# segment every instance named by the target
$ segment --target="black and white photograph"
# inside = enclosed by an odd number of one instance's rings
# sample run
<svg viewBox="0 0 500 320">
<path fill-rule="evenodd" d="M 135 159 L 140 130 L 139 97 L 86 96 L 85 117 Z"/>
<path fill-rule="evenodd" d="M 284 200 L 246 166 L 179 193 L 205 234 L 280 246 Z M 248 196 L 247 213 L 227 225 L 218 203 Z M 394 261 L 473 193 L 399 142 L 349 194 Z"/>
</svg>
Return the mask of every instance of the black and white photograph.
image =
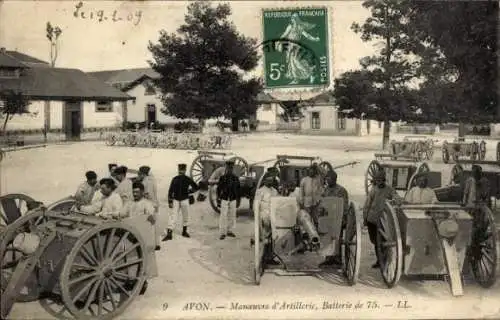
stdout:
<svg viewBox="0 0 500 320">
<path fill-rule="evenodd" d="M 113 319 L 500 319 L 500 185 L 500 159 L 499 2 L 483 0 L 369 0 L 291 1 L 230 0 L 224 1 L 128 0 L 0 0 L 0 319 L 108 320 Z"/>
</svg>

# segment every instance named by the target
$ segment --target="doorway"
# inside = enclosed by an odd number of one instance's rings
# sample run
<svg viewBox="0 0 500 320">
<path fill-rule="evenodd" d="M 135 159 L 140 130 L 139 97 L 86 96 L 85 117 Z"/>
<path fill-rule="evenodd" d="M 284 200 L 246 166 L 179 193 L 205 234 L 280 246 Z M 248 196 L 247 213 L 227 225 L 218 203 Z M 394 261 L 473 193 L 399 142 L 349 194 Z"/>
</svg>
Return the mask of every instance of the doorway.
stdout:
<svg viewBox="0 0 500 320">
<path fill-rule="evenodd" d="M 81 102 L 66 102 L 64 107 L 65 111 L 64 123 L 63 124 L 65 134 L 67 140 L 80 140 L 81 136 L 81 131 L 83 122 L 82 117 Z"/>
<path fill-rule="evenodd" d="M 156 105 L 154 104 L 148 104 L 146 108 L 146 125 L 149 127 L 151 123 L 156 123 L 157 119 L 157 114 Z"/>
</svg>

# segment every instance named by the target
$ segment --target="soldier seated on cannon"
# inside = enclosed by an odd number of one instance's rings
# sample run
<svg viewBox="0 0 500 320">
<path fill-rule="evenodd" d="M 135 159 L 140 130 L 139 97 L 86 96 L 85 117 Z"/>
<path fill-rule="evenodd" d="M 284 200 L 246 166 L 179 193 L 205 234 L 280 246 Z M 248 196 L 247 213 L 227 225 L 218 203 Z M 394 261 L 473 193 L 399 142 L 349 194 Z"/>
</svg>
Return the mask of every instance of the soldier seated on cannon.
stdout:
<svg viewBox="0 0 500 320">
<path fill-rule="evenodd" d="M 254 214 L 260 214 L 260 221 L 261 219 L 260 228 L 261 240 L 265 242 L 264 249 L 264 261 L 268 264 L 279 264 L 274 260 L 272 242 L 271 219 L 271 198 L 277 196 L 278 196 L 278 191 L 273 187 L 274 179 L 271 175 L 264 178 L 264 185 L 257 190 L 253 204 L 253 208 Z"/>
<path fill-rule="evenodd" d="M 123 208 L 123 203 L 120 196 L 115 192 L 116 186 L 114 182 L 111 178 L 104 178 L 100 180 L 100 192 L 96 192 L 92 200 L 91 204 L 87 205 L 83 205 L 77 202 L 75 208 L 82 213 L 85 214 L 98 216 L 104 218 L 120 218 L 120 215 Z"/>
<path fill-rule="evenodd" d="M 373 181 L 373 187 L 366 200 L 363 211 L 364 224 L 367 226 L 370 240 L 374 246 L 377 257 L 377 261 L 372 266 L 372 268 L 380 268 L 378 253 L 376 249 L 377 247 L 377 228 L 381 215 L 384 210 L 386 200 L 395 200 L 402 204 L 403 200 L 392 187 L 386 184 L 385 170 L 381 170 L 375 174 Z"/>
<path fill-rule="evenodd" d="M 337 183 L 337 175 L 335 171 L 332 171 L 327 174 L 326 179 L 327 186 L 323 194 L 324 197 L 338 197 L 343 199 L 343 205 L 342 226 L 345 226 L 346 222 L 346 215 L 349 209 L 349 198 L 347 190 L 342 186 Z M 333 254 L 325 257 L 325 261 L 320 264 L 319 266 L 335 265 L 340 266 L 342 265 L 341 255 L 341 246 L 340 239 L 336 242 Z"/>
<path fill-rule="evenodd" d="M 299 196 L 298 200 L 299 208 L 304 210 L 309 213 L 317 230 L 318 228 L 318 213 L 319 205 L 323 191 L 323 182 L 321 177 L 319 171 L 317 164 L 312 164 L 308 171 L 308 175 L 303 178 L 300 183 L 300 189 Z"/>
<path fill-rule="evenodd" d="M 465 181 L 465 184 L 463 196 L 463 200 L 462 204 L 465 206 L 474 206 L 479 203 L 485 203 L 491 206 L 491 202 L 490 189 L 489 182 L 487 178 L 483 176 L 482 168 L 477 165 L 472 165 L 472 173 L 470 177 Z"/>
<path fill-rule="evenodd" d="M 430 204 L 437 203 L 438 201 L 436 194 L 433 189 L 428 187 L 428 176 L 424 173 L 420 173 L 416 178 L 416 186 L 412 187 L 408 192 L 405 197 L 405 203 L 416 204 Z"/>
<path fill-rule="evenodd" d="M 97 183 L 97 174 L 93 171 L 87 171 L 85 175 L 87 180 L 81 184 L 78 188 L 76 192 L 74 197 L 76 201 L 83 204 L 83 205 L 87 205 L 91 203 L 94 195 L 96 191 L 98 191 L 100 187 Z"/>
</svg>

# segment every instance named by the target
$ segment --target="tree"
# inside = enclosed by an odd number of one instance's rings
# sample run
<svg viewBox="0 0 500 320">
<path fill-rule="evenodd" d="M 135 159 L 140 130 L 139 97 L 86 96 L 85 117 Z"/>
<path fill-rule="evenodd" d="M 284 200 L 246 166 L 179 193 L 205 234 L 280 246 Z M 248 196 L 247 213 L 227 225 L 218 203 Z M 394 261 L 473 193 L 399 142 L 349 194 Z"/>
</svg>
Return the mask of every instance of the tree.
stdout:
<svg viewBox="0 0 500 320">
<path fill-rule="evenodd" d="M 8 121 L 15 115 L 19 115 L 26 114 L 30 113 L 28 107 L 31 103 L 29 99 L 22 93 L 11 90 L 5 90 L 0 92 L 0 99 L 1 107 L 0 109 L 1 115 L 4 119 L 2 130 L 3 135 L 7 134 L 6 133 L 6 129 Z"/>
<path fill-rule="evenodd" d="M 238 131 L 239 120 L 255 114 L 258 104 L 256 99 L 258 94 L 262 89 L 262 81 L 257 78 L 243 79 L 243 73 L 253 70 L 257 65 L 259 58 L 257 51 L 257 41 L 240 34 L 228 19 L 231 14 L 231 7 L 227 4 L 221 4 L 213 7 L 210 2 L 200 1 L 189 4 L 185 19 L 185 23 L 177 29 L 177 34 L 171 33 L 161 30 L 157 45 L 150 42 L 148 48 L 153 56 L 153 61 L 148 61 L 153 69 L 161 75 L 155 83 L 161 90 L 164 107 L 163 112 L 182 119 L 187 118 L 195 118 L 201 121 L 215 117 L 222 117 L 231 118 L 233 131 Z"/>
<path fill-rule="evenodd" d="M 373 119 L 384 122 L 382 146 L 385 149 L 389 141 L 391 121 L 397 121 L 414 116 L 416 107 L 411 108 L 415 101 L 413 91 L 407 88 L 416 75 L 418 63 L 410 59 L 408 55 L 412 51 L 413 40 L 406 31 L 409 27 L 405 18 L 409 9 L 405 1 L 399 0 L 368 0 L 363 2 L 363 6 L 371 11 L 371 16 L 361 25 L 353 23 L 352 30 L 361 35 L 362 41 L 381 41 L 381 47 L 376 55 L 365 57 L 360 60 L 362 71 L 348 72 L 340 76 L 335 82 L 334 96 L 341 111 L 351 111 L 347 116 L 352 117 L 364 117 L 368 119 Z"/>
<path fill-rule="evenodd" d="M 59 48 L 59 44 L 58 40 L 61 34 L 62 34 L 62 30 L 57 26 L 52 26 L 51 22 L 47 22 L 46 27 L 46 36 L 50 43 L 50 52 L 51 66 L 55 68 L 55 64 L 58 57 Z"/>
</svg>

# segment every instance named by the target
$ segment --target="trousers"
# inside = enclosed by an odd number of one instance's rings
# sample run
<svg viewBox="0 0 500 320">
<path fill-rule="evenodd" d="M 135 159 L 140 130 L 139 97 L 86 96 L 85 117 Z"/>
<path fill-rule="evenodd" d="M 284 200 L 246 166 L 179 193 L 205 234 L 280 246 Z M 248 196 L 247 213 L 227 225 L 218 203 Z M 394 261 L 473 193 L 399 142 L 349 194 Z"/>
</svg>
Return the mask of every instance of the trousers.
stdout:
<svg viewBox="0 0 500 320">
<path fill-rule="evenodd" d="M 176 224 L 177 218 L 180 211 L 182 214 L 182 218 L 183 226 L 187 226 L 188 224 L 189 208 L 189 201 L 188 199 L 180 201 L 176 200 L 173 201 L 173 208 L 171 211 L 169 218 L 168 229 L 174 230 Z"/>
<path fill-rule="evenodd" d="M 220 214 L 219 221 L 219 230 L 221 235 L 224 235 L 229 232 L 232 232 L 236 225 L 236 200 L 229 201 L 227 200 L 221 200 Z"/>
</svg>

